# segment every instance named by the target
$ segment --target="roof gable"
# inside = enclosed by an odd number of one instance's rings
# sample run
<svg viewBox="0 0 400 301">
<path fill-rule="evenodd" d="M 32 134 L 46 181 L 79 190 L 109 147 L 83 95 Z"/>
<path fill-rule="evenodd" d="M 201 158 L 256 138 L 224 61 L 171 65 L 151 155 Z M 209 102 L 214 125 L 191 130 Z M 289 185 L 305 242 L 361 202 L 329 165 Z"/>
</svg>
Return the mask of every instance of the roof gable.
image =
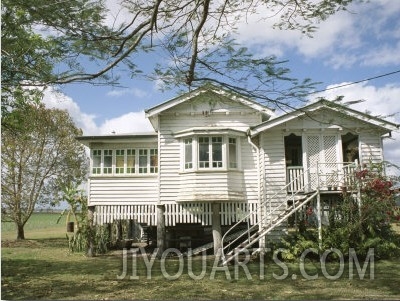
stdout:
<svg viewBox="0 0 400 301">
<path fill-rule="evenodd" d="M 371 115 L 357 111 L 346 106 L 333 102 L 325 100 L 321 100 L 316 102 L 291 112 L 280 116 L 262 123 L 261 124 L 251 128 L 250 132 L 252 136 L 254 136 L 264 131 L 278 126 L 282 124 L 307 115 L 307 114 L 321 110 L 329 110 L 335 114 L 341 114 L 348 117 L 367 123 L 374 127 L 378 128 L 384 132 L 389 132 L 398 129 L 399 125 Z"/>
<path fill-rule="evenodd" d="M 238 94 L 210 84 L 208 84 L 201 87 L 160 104 L 145 111 L 147 117 L 150 121 L 156 130 L 158 126 L 157 121 L 157 116 L 168 110 L 172 109 L 194 100 L 199 99 L 203 96 L 207 99 L 212 100 L 213 98 L 218 100 L 218 98 L 220 102 L 226 101 L 235 102 L 250 109 L 261 113 L 268 116 L 268 118 L 273 115 L 273 110 L 254 101 L 249 99 L 245 98 Z"/>
</svg>

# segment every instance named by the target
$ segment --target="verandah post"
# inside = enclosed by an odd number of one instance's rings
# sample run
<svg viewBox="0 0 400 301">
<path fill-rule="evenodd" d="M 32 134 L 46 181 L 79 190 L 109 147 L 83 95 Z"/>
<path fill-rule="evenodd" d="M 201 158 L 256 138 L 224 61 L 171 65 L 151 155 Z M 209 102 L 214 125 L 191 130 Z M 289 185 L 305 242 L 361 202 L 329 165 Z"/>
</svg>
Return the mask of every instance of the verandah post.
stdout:
<svg viewBox="0 0 400 301">
<path fill-rule="evenodd" d="M 221 221 L 220 212 L 221 208 L 221 204 L 219 203 L 213 203 L 212 206 L 212 231 L 214 247 L 214 255 L 219 256 L 221 255 L 220 250 L 221 252 L 222 244 L 222 238 Z"/>
<path fill-rule="evenodd" d="M 157 258 L 161 258 L 162 255 L 166 247 L 165 234 L 166 234 L 165 227 L 165 214 L 164 216 L 165 210 L 165 205 L 158 204 L 157 207 L 157 246 L 158 250 L 157 254 Z"/>
<path fill-rule="evenodd" d="M 319 249 L 321 252 L 322 246 L 322 228 L 321 209 L 321 203 L 320 186 L 319 169 L 319 162 L 317 162 L 317 171 L 316 175 L 317 181 L 317 213 L 318 229 L 318 233 Z"/>
</svg>

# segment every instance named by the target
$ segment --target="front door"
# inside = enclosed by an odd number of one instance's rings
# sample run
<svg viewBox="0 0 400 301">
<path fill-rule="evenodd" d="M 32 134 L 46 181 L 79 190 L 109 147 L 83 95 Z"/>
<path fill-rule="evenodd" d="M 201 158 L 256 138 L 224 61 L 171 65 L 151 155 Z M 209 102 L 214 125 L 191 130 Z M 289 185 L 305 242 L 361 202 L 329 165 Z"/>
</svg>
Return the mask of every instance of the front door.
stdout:
<svg viewBox="0 0 400 301">
<path fill-rule="evenodd" d="M 308 134 L 303 137 L 304 152 L 303 153 L 305 168 L 308 172 L 305 177 L 306 185 L 310 191 L 315 190 L 319 182 L 319 187 L 323 189 L 330 186 L 334 186 L 338 185 L 337 180 L 338 182 L 339 158 L 339 139 L 338 135 L 332 134 Z"/>
</svg>

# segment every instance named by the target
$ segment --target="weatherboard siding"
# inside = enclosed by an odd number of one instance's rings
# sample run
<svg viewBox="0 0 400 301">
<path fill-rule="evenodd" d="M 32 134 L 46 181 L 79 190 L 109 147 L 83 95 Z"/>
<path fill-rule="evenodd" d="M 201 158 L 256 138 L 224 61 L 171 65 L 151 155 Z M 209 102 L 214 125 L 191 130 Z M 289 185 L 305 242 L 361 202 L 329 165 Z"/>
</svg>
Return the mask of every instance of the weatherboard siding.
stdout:
<svg viewBox="0 0 400 301">
<path fill-rule="evenodd" d="M 380 135 L 376 133 L 372 132 L 359 133 L 360 152 L 361 158 L 361 164 L 368 164 L 369 162 L 376 163 L 383 161 L 382 144 L 382 139 Z"/>
<path fill-rule="evenodd" d="M 232 105 L 226 102 L 217 104 L 218 109 L 226 111 L 215 113 L 202 113 L 210 110 L 209 105 L 201 102 L 197 102 L 190 104 L 183 104 L 166 111 L 160 115 L 160 124 L 159 128 L 160 134 L 160 166 L 159 170 L 160 184 L 160 201 L 163 203 L 175 201 L 246 201 L 257 202 L 257 174 L 256 155 L 247 141 L 246 137 L 238 137 L 241 163 L 239 170 L 213 170 L 186 172 L 182 170 L 183 153 L 182 148 L 182 139 L 175 137 L 176 134 L 191 128 L 208 128 L 212 130 L 216 128 L 234 129 L 242 132 L 242 136 L 249 126 L 261 123 L 261 115 L 253 110 L 236 103 Z"/>
<path fill-rule="evenodd" d="M 114 205 L 119 204 L 123 205 L 128 204 L 144 204 L 157 202 L 158 198 L 158 180 L 157 175 L 148 176 L 120 177 L 92 177 L 89 182 L 89 205 Z"/>
</svg>

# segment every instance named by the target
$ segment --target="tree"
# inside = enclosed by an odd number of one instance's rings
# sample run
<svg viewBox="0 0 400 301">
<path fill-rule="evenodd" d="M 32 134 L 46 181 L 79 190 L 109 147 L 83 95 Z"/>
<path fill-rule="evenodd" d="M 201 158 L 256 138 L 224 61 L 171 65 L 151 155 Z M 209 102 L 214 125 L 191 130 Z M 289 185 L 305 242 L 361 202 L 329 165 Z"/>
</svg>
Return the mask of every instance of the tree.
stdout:
<svg viewBox="0 0 400 301">
<path fill-rule="evenodd" d="M 67 112 L 54 109 L 46 109 L 42 104 L 25 104 L 14 110 L 5 117 L 8 124 L 13 124 L 18 126 L 2 128 L 1 155 L 2 162 L 1 177 L 2 219 L 6 221 L 11 221 L 15 223 L 17 230 L 17 239 L 25 239 L 24 227 L 34 210 L 36 205 L 53 203 L 58 192 L 66 183 L 80 183 L 86 175 L 87 165 L 87 158 L 84 148 L 75 140 L 76 136 L 81 135 L 81 131 L 77 129 Z"/>
<path fill-rule="evenodd" d="M 2 90 L 11 93 L 21 86 L 65 84 L 73 81 L 115 84 L 117 79 L 108 77 L 112 69 L 122 64 L 128 67 L 132 77 L 142 75 L 138 65 L 141 58 L 140 54 L 156 49 L 163 50 L 167 57 L 152 76 L 163 80 L 170 86 L 189 87 L 202 84 L 206 81 L 214 81 L 243 94 L 279 104 L 284 97 L 298 98 L 304 95 L 304 91 L 311 88 L 310 81 L 302 82 L 289 78 L 287 69 L 281 67 L 274 57 L 256 58 L 244 48 L 235 45 L 233 35 L 237 22 L 245 19 L 248 15 L 264 9 L 281 18 L 274 26 L 286 30 L 299 30 L 306 34 L 311 34 L 316 28 L 315 24 L 340 10 L 345 9 L 352 0 L 299 0 L 220 1 L 215 3 L 210 0 L 121 0 L 119 4 L 129 16 L 125 22 L 116 21 L 113 25 L 107 26 L 105 20 L 107 12 L 104 1 L 80 0 L 49 2 L 38 0 L 3 0 L 2 5 L 2 67 L 3 77 Z M 256 80 L 253 86 L 245 86 L 242 80 L 248 81 L 246 75 L 255 70 L 256 75 L 252 76 Z M 290 84 L 279 89 L 275 89 L 277 80 L 286 82 Z M 84 58 L 90 59 L 92 64 L 84 66 Z M 7 97 L 11 105 L 15 97 Z M 46 34 L 39 34 L 43 28 Z M 265 93 L 274 94 L 267 97 Z"/>
</svg>

